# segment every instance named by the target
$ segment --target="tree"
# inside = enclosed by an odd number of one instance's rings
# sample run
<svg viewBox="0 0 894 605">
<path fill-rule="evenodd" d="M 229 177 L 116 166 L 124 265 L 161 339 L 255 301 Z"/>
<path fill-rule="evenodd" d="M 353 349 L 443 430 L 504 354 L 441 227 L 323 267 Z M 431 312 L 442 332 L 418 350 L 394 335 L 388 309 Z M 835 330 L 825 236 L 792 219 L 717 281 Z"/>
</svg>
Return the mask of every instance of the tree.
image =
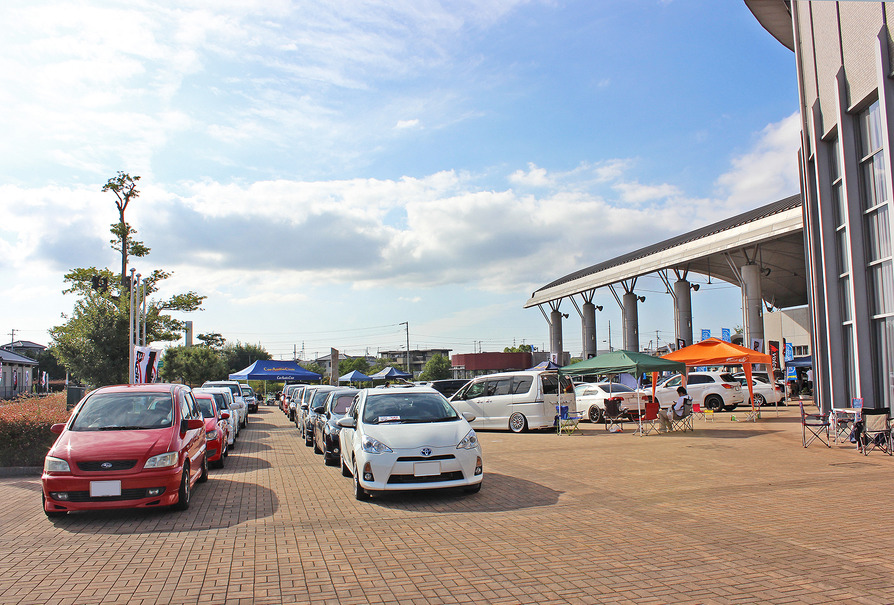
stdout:
<svg viewBox="0 0 894 605">
<path fill-rule="evenodd" d="M 205 346 L 178 346 L 168 348 L 164 354 L 164 361 L 160 372 L 163 380 L 170 381 L 179 381 L 192 386 L 200 385 L 207 380 L 226 380 L 228 375 L 225 363 L 219 352 Z"/>
<path fill-rule="evenodd" d="M 507 353 L 528 352 L 532 352 L 533 348 L 532 345 L 522 344 L 522 345 L 511 347 L 505 347 L 503 352 Z"/>
<path fill-rule="evenodd" d="M 121 254 L 121 267 L 120 282 L 123 289 L 129 289 L 129 281 L 127 277 L 127 266 L 129 256 L 144 257 L 149 253 L 150 249 L 140 242 L 133 239 L 132 235 L 136 234 L 136 230 L 130 227 L 125 220 L 125 212 L 130 202 L 139 196 L 140 192 L 136 188 L 136 182 L 140 180 L 140 176 L 132 176 L 119 170 L 117 176 L 109 179 L 102 188 L 102 192 L 112 191 L 118 199 L 115 203 L 119 214 L 119 222 L 112 224 L 110 230 L 114 237 L 110 242 L 113 248 Z"/>
<path fill-rule="evenodd" d="M 422 380 L 438 380 L 447 379 L 452 377 L 452 366 L 448 358 L 440 354 L 435 354 L 426 362 L 423 371 L 418 378 Z"/>
<path fill-rule="evenodd" d="M 204 346 L 220 351 L 224 348 L 226 341 L 224 337 L 219 333 L 214 332 L 210 333 L 197 335 L 197 340 L 201 341 Z"/>
<path fill-rule="evenodd" d="M 223 346 L 221 352 L 230 373 L 234 373 L 246 368 L 255 361 L 260 360 L 269 360 L 273 358 L 270 353 L 260 345 L 244 344 L 237 341 L 236 345 L 228 344 Z"/>
<path fill-rule="evenodd" d="M 354 358 L 349 358 L 339 362 L 339 372 L 341 376 L 355 370 L 361 373 L 368 375 L 370 368 L 368 360 L 364 357 L 358 357 Z"/>
</svg>

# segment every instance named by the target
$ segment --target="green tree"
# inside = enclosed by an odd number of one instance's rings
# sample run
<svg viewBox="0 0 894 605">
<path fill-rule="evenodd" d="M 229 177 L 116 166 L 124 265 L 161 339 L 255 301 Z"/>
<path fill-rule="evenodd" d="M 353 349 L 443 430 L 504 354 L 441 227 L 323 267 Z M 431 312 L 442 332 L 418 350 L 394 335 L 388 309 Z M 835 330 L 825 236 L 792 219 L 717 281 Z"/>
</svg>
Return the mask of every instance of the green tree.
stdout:
<svg viewBox="0 0 894 605">
<path fill-rule="evenodd" d="M 358 357 L 354 358 L 349 358 L 339 362 L 339 372 L 341 376 L 355 370 L 367 375 L 370 370 L 370 366 L 368 360 L 364 357 Z"/>
<path fill-rule="evenodd" d="M 221 352 L 230 373 L 234 373 L 243 370 L 257 360 L 269 360 L 273 358 L 270 353 L 260 345 L 244 344 L 237 341 L 236 345 L 230 344 L 223 345 Z"/>
<path fill-rule="evenodd" d="M 452 377 L 452 366 L 448 358 L 440 354 L 435 354 L 426 363 L 424 367 L 423 372 L 419 375 L 419 379 L 424 380 L 438 380 L 447 379 Z"/>
<path fill-rule="evenodd" d="M 322 366 L 315 362 L 311 362 L 309 363 L 301 364 L 306 370 L 317 373 L 321 375 L 321 380 L 324 384 L 328 382 L 328 374 Z"/>
<path fill-rule="evenodd" d="M 511 347 L 505 347 L 503 352 L 507 353 L 526 352 L 532 352 L 533 348 L 532 345 L 522 344 L 522 345 Z"/>
<path fill-rule="evenodd" d="M 193 386 L 199 386 L 207 380 L 221 380 L 226 379 L 228 375 L 225 363 L 219 352 L 205 346 L 179 346 L 168 348 L 164 354 L 164 362 L 160 373 L 163 380 L 171 382 L 181 382 Z"/>
<path fill-rule="evenodd" d="M 214 332 L 210 333 L 197 335 L 196 339 L 202 342 L 204 346 L 220 351 L 224 348 L 226 341 L 224 337 L 219 333 Z"/>
<path fill-rule="evenodd" d="M 143 243 L 136 240 L 132 237 L 136 232 L 125 220 L 125 211 L 132 200 L 138 197 L 140 193 L 136 188 L 136 183 L 140 180 L 141 176 L 132 176 L 119 170 L 116 177 L 110 178 L 102 188 L 102 192 L 112 191 L 118 199 L 115 203 L 119 214 L 119 222 L 111 224 L 111 231 L 114 237 L 110 242 L 113 248 L 121 254 L 121 267 L 120 282 L 122 289 L 128 289 L 127 267 L 129 256 L 144 257 L 151 251 Z"/>
</svg>

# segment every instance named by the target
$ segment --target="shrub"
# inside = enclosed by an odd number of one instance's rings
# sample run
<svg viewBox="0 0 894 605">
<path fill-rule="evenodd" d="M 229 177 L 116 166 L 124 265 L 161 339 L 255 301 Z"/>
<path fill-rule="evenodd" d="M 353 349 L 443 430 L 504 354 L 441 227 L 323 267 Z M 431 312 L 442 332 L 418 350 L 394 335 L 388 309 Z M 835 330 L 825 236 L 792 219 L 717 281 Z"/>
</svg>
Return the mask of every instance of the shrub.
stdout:
<svg viewBox="0 0 894 605">
<path fill-rule="evenodd" d="M 42 466 L 47 452 L 54 442 L 57 436 L 49 431 L 54 423 L 65 422 L 70 414 L 66 409 L 66 393 L 58 393 L 44 397 L 24 397 L 0 406 L 0 466 Z"/>
</svg>

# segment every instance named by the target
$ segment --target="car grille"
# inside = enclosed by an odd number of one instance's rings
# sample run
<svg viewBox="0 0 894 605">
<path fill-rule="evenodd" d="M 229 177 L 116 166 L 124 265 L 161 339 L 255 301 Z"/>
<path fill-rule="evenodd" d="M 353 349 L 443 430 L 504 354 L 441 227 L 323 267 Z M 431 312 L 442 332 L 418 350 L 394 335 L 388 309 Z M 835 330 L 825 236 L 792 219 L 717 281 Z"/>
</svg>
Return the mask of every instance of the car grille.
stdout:
<svg viewBox="0 0 894 605">
<path fill-rule="evenodd" d="M 441 475 L 425 476 L 420 477 L 413 475 L 391 475 L 388 480 L 388 484 L 432 483 L 462 480 L 464 477 L 462 471 L 453 471 L 440 474 Z"/>
<path fill-rule="evenodd" d="M 81 471 L 90 472 L 96 472 L 113 471 L 128 470 L 132 468 L 136 465 L 137 460 L 102 460 L 98 461 L 85 461 L 76 463 L 78 467 Z M 113 465 L 108 468 L 103 468 L 102 465 L 107 463 Z"/>
<path fill-rule="evenodd" d="M 68 492 L 68 502 L 105 502 L 118 501 L 137 500 L 149 497 L 147 494 L 147 488 L 138 488 L 134 489 L 123 489 L 120 496 L 91 497 L 89 491 L 78 491 Z M 164 488 L 162 488 L 162 492 L 151 497 L 158 497 L 164 493 Z"/>
<path fill-rule="evenodd" d="M 420 462 L 427 461 L 448 460 L 452 460 L 456 457 L 452 454 L 445 454 L 443 455 L 438 455 L 425 457 L 421 456 L 406 456 L 398 457 L 397 462 Z"/>
</svg>

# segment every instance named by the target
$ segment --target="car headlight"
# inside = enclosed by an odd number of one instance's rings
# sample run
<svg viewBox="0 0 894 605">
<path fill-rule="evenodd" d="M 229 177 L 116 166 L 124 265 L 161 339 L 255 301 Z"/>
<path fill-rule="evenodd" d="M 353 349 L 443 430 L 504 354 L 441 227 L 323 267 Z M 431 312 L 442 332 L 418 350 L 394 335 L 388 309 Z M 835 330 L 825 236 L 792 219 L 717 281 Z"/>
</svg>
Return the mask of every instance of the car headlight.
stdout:
<svg viewBox="0 0 894 605">
<path fill-rule="evenodd" d="M 67 461 L 55 457 L 47 456 L 45 459 L 44 471 L 51 472 L 71 472 L 70 467 Z"/>
<path fill-rule="evenodd" d="M 457 449 L 475 449 L 478 445 L 478 441 L 477 436 L 473 428 L 458 444 Z"/>
<path fill-rule="evenodd" d="M 361 447 L 364 452 L 376 454 L 387 453 L 391 453 L 392 449 L 386 445 L 375 439 L 366 435 L 364 435 L 361 442 Z"/>
<path fill-rule="evenodd" d="M 216 429 L 210 431 L 206 431 L 206 439 L 209 440 L 213 440 L 217 438 L 217 434 L 218 434 Z"/>
<path fill-rule="evenodd" d="M 178 459 L 178 452 L 169 452 L 151 457 L 147 460 L 144 466 L 145 469 L 156 468 L 164 468 L 176 466 Z"/>
</svg>

